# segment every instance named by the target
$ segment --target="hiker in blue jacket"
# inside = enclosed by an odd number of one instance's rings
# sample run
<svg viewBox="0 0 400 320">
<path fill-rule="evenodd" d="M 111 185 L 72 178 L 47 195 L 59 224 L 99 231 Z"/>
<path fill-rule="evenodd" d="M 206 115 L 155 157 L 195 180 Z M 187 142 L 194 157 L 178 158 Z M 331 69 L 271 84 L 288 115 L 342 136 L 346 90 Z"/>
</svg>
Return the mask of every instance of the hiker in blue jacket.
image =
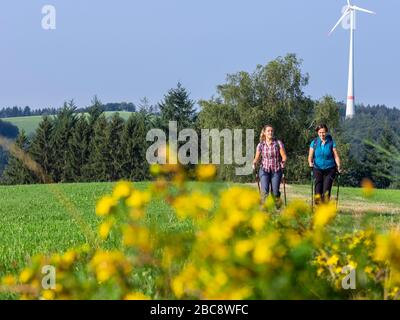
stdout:
<svg viewBox="0 0 400 320">
<path fill-rule="evenodd" d="M 330 199 L 332 186 L 337 172 L 341 174 L 340 158 L 338 153 L 336 144 L 332 137 L 328 132 L 328 128 L 325 124 L 321 124 L 315 129 L 318 135 L 318 137 L 313 140 L 310 145 L 308 158 L 309 166 L 312 168 L 315 180 L 315 201 L 317 204 L 321 202 L 328 202 Z"/>
</svg>

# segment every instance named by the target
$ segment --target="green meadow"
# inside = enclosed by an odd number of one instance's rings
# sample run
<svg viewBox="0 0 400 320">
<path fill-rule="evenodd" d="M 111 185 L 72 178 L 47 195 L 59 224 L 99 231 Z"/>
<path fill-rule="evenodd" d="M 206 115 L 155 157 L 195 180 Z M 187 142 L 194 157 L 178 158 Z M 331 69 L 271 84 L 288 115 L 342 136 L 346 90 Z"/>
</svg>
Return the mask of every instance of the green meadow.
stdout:
<svg viewBox="0 0 400 320">
<path fill-rule="evenodd" d="M 17 186 L 0 186 L 0 276 L 10 272 L 14 273 L 24 265 L 30 256 L 39 253 L 48 253 L 63 252 L 68 248 L 88 242 L 91 236 L 95 236 L 100 220 L 95 214 L 95 203 L 104 195 L 111 192 L 114 183 L 84 183 L 76 184 L 31 185 Z M 369 227 L 381 230 L 389 229 L 400 224 L 400 190 L 376 190 L 374 196 L 369 199 L 363 199 L 361 189 L 353 188 L 340 188 L 339 214 L 332 226 L 332 232 L 339 234 L 363 227 Z M 151 203 L 147 219 L 147 223 L 156 223 L 167 228 L 183 228 L 188 231 L 192 231 L 192 225 L 187 222 L 177 220 L 171 208 L 162 199 Z M 299 199 L 310 202 L 309 186 L 291 185 L 286 187 L 288 202 Z M 225 183 L 207 183 L 191 182 L 190 188 L 203 190 L 212 188 L 218 192 L 232 185 Z M 148 182 L 134 183 L 138 189 L 146 188 Z M 333 198 L 336 199 L 336 188 L 333 188 Z M 111 248 L 114 244 L 111 238 L 108 244 Z M 248 187 L 255 188 L 255 184 Z"/>
<path fill-rule="evenodd" d="M 18 127 L 19 131 L 24 130 L 28 135 L 32 133 L 34 133 L 42 118 L 42 116 L 27 116 L 25 117 L 20 117 L 2 118 L 1 120 L 12 123 L 13 124 Z M 131 113 L 131 112 L 124 111 L 120 111 L 119 114 L 124 120 L 128 119 Z M 117 112 L 111 111 L 107 112 L 105 112 L 106 117 L 110 117 Z"/>
</svg>

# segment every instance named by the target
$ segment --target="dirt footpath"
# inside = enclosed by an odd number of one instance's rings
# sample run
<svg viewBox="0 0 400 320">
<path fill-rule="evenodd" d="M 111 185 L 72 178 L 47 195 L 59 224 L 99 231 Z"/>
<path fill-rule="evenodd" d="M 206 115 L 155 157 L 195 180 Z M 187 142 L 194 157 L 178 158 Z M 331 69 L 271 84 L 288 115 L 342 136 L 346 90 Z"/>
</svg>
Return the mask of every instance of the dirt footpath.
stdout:
<svg viewBox="0 0 400 320">
<path fill-rule="evenodd" d="M 394 204 L 379 202 L 370 203 L 365 201 L 360 197 L 354 197 L 357 199 L 351 199 L 351 200 L 340 198 L 339 194 L 339 211 L 353 212 L 357 214 L 371 212 L 390 214 L 400 214 L 400 207 Z M 311 190 L 308 194 L 301 193 L 290 185 L 286 185 L 287 196 L 287 200 L 290 201 L 296 199 L 300 199 L 309 202 L 310 200 L 310 196 Z M 250 183 L 246 185 L 256 188 L 258 188 L 256 183 Z M 334 189 L 332 195 L 334 200 L 336 198 L 336 189 Z M 283 195 L 283 186 L 281 186 L 281 191 Z"/>
</svg>

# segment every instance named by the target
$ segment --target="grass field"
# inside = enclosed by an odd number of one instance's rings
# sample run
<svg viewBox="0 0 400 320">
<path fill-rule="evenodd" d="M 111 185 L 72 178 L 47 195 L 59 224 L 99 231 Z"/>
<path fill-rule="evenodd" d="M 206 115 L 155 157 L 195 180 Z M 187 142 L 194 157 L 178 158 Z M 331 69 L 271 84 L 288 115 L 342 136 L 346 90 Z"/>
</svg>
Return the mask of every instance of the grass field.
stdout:
<svg viewBox="0 0 400 320">
<path fill-rule="evenodd" d="M 62 252 L 71 247 L 88 242 L 89 232 L 95 232 L 99 223 L 94 211 L 96 202 L 102 195 L 111 192 L 113 183 L 92 183 L 85 184 L 34 185 L 30 186 L 0 186 L 0 276 L 8 272 L 16 272 L 30 256 L 39 253 Z M 400 223 L 400 191 L 390 190 L 376 190 L 374 197 L 368 200 L 361 199 L 361 189 L 347 188 L 341 189 L 340 214 L 331 228 L 333 233 L 341 233 L 362 227 L 368 226 L 379 229 L 388 229 Z M 151 204 L 151 211 L 147 218 L 149 223 L 156 223 L 167 228 L 184 228 L 190 232 L 192 227 L 190 223 L 178 221 L 169 207 L 160 200 Z M 292 185 L 287 187 L 288 201 L 296 198 L 309 200 L 309 186 Z M 210 188 L 221 190 L 230 185 L 223 183 L 190 183 L 191 188 L 201 189 Z M 136 183 L 136 187 L 140 189 L 147 186 L 146 182 Z M 114 245 L 111 238 L 108 245 L 112 247 Z"/>
<path fill-rule="evenodd" d="M 2 118 L 1 120 L 12 123 L 13 124 L 19 128 L 19 130 L 25 130 L 26 133 L 29 134 L 33 133 L 42 119 L 42 116 L 25 116 L 27 117 L 22 117 Z M 120 111 L 119 114 L 122 118 L 127 119 L 128 119 L 131 113 L 131 112 Z M 105 112 L 106 116 L 108 117 L 112 116 L 115 112 Z"/>
</svg>

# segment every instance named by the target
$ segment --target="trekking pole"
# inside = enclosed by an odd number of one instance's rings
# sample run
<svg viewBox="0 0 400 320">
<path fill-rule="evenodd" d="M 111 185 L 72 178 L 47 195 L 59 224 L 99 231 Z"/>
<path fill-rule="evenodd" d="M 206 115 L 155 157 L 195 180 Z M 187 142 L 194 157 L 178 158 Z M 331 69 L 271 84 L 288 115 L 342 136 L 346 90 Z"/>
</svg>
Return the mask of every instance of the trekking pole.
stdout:
<svg viewBox="0 0 400 320">
<path fill-rule="evenodd" d="M 314 180 L 313 170 L 311 167 L 311 201 L 312 213 L 314 210 L 314 190 L 313 181 L 314 183 L 313 179 Z"/>
<path fill-rule="evenodd" d="M 340 172 L 338 171 L 337 187 L 337 191 L 336 204 L 336 210 L 338 209 L 339 197 L 340 181 Z"/>
<path fill-rule="evenodd" d="M 260 182 L 259 175 L 256 169 L 257 168 L 254 168 L 255 178 L 255 179 L 257 183 L 260 197 L 261 197 Z"/>
<path fill-rule="evenodd" d="M 283 182 L 284 194 L 285 207 L 287 206 L 287 202 L 286 191 L 286 183 L 285 174 L 283 170 L 283 174 L 282 178 Z"/>
</svg>

